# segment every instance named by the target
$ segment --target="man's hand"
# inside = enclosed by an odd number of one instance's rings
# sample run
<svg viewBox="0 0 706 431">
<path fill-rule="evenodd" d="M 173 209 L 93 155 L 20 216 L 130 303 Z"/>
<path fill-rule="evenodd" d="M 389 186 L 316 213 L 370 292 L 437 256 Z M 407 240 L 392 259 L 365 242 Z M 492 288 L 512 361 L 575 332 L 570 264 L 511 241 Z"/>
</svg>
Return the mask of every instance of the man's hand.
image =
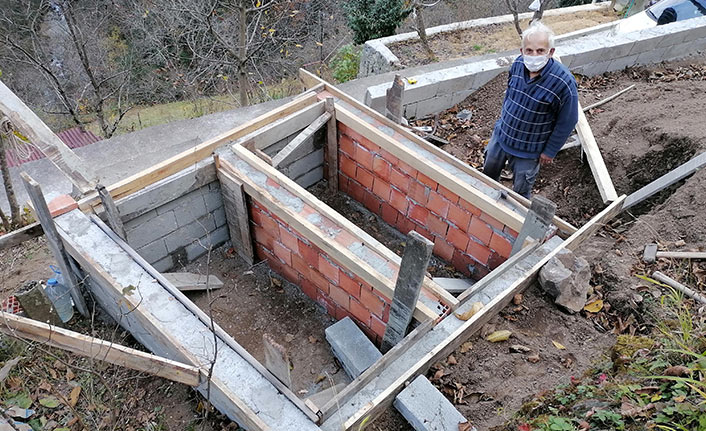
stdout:
<svg viewBox="0 0 706 431">
<path fill-rule="evenodd" d="M 539 159 L 540 165 L 547 165 L 553 163 L 553 159 L 542 153 Z"/>
</svg>

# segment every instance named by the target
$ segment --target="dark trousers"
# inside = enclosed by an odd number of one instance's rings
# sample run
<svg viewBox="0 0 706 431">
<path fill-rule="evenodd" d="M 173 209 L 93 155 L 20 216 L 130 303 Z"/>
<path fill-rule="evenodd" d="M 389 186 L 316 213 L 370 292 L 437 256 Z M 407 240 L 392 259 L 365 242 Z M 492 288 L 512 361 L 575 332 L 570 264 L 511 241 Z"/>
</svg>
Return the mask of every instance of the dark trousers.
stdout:
<svg viewBox="0 0 706 431">
<path fill-rule="evenodd" d="M 540 169 L 539 159 L 527 159 L 514 156 L 504 151 L 497 141 L 494 131 L 486 149 L 483 169 L 483 173 L 496 181 L 500 179 L 501 173 L 507 163 L 509 168 L 513 171 L 513 190 L 528 199 L 530 198 L 532 188 Z"/>
</svg>

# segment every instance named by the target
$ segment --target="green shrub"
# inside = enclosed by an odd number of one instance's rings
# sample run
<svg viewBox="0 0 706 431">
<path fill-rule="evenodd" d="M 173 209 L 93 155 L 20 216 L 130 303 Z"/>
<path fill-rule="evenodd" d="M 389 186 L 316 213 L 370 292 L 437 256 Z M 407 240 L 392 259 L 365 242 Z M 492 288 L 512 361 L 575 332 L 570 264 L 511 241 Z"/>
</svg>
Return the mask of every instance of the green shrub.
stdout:
<svg viewBox="0 0 706 431">
<path fill-rule="evenodd" d="M 360 61 L 361 49 L 353 45 L 349 44 L 342 47 L 331 61 L 331 67 L 333 71 L 333 78 L 340 83 L 348 81 L 356 78 L 358 74 Z"/>
<path fill-rule="evenodd" d="M 355 44 L 361 44 L 368 40 L 393 35 L 396 29 L 411 12 L 412 8 L 405 8 L 404 0 L 347 0 L 344 4 L 344 10 L 346 14 L 347 23 L 349 27 L 353 32 L 353 39 Z"/>
</svg>

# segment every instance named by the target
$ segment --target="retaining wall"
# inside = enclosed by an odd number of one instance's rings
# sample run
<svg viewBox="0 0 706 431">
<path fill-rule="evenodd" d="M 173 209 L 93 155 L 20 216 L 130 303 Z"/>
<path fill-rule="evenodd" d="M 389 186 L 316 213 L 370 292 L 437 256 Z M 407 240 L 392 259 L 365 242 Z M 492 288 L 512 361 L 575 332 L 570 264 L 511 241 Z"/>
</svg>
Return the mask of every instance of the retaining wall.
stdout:
<svg viewBox="0 0 706 431">
<path fill-rule="evenodd" d="M 229 236 L 220 188 L 212 158 L 208 159 L 151 185 L 116 202 L 119 211 L 126 230 L 127 242 L 144 258 L 159 271 L 164 272 L 179 264 L 189 262 L 206 253 L 208 245 L 217 246 L 227 241 Z"/>
<path fill-rule="evenodd" d="M 508 258 L 517 233 L 475 206 L 350 128 L 339 122 L 339 189 L 349 195 L 403 233 L 414 230 L 434 242 L 434 254 L 451 263 L 458 271 L 479 280 Z"/>
<path fill-rule="evenodd" d="M 563 61 L 574 73 L 592 76 L 633 66 L 646 65 L 682 58 L 692 54 L 706 50 L 706 17 L 701 17 L 630 33 L 615 35 L 599 34 L 578 39 L 569 44 L 558 46 L 556 51 Z M 513 55 L 494 59 L 484 60 L 410 77 L 416 79 L 417 83 L 406 87 L 403 98 L 405 118 L 421 118 L 445 110 L 459 103 L 479 88 L 498 75 L 508 70 L 509 66 L 517 56 Z M 385 104 L 385 94 L 391 83 L 368 87 L 365 97 L 365 104 L 384 114 Z"/>
<path fill-rule="evenodd" d="M 413 39 L 418 39 L 418 34 L 414 32 L 408 32 L 365 42 L 361 56 L 358 78 L 360 78 L 400 69 L 400 60 L 387 46 Z M 477 19 L 432 27 L 426 30 L 429 37 L 441 33 L 455 32 L 472 28 L 513 22 L 513 16 L 508 14 L 499 16 Z M 562 8 L 551 9 L 544 12 L 544 16 L 554 16 L 579 12 L 603 9 L 608 7 L 610 3 L 599 3 Z M 559 36 L 557 40 L 566 40 L 606 29 L 614 26 L 615 22 L 609 23 Z M 532 17 L 533 12 L 519 14 L 520 19 L 528 19 Z"/>
</svg>

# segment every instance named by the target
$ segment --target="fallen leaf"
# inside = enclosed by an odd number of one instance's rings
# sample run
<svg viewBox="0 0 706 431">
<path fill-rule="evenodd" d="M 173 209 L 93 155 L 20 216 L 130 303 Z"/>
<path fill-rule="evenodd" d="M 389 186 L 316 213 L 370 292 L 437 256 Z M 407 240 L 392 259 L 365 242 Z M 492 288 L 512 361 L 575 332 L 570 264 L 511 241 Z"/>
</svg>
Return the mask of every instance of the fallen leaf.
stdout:
<svg viewBox="0 0 706 431">
<path fill-rule="evenodd" d="M 460 350 L 461 353 L 464 354 L 471 350 L 473 346 L 474 345 L 470 342 L 466 342 L 461 345 Z"/>
<path fill-rule="evenodd" d="M 29 396 L 27 392 L 22 392 L 6 400 L 4 400 L 4 404 L 11 406 L 16 406 L 24 409 L 28 408 L 32 405 L 32 401 Z"/>
<path fill-rule="evenodd" d="M 523 298 L 523 294 L 519 293 L 518 293 L 514 295 L 513 300 L 513 304 L 516 305 L 520 305 L 522 302 Z"/>
<path fill-rule="evenodd" d="M 66 378 L 67 382 L 71 381 L 72 380 L 76 377 L 72 370 L 69 368 L 67 368 L 66 374 Z"/>
<path fill-rule="evenodd" d="M 565 350 L 566 348 L 565 346 L 560 343 L 556 341 L 552 340 L 552 344 L 558 349 L 561 350 Z"/>
<path fill-rule="evenodd" d="M 452 355 L 450 355 L 447 359 L 447 363 L 450 365 L 456 365 L 457 363 L 457 362 L 456 358 Z"/>
<path fill-rule="evenodd" d="M 536 363 L 540 361 L 540 357 L 538 353 L 534 353 L 534 354 L 528 356 L 527 358 L 528 362 L 532 363 Z"/>
<path fill-rule="evenodd" d="M 69 403 L 71 407 L 75 407 L 78 401 L 80 393 L 81 393 L 81 386 L 77 386 L 72 389 L 72 390 L 69 396 Z"/>
<path fill-rule="evenodd" d="M 681 403 L 685 401 L 686 399 L 686 395 L 682 395 L 684 394 L 677 396 L 673 398 L 673 401 L 677 403 Z"/>
<path fill-rule="evenodd" d="M 445 374 L 445 371 L 442 369 L 440 369 L 436 371 L 432 379 L 433 381 L 437 381 L 441 379 Z"/>
<path fill-rule="evenodd" d="M 52 396 L 47 397 L 39 399 L 39 404 L 45 407 L 52 409 L 56 408 L 60 405 L 59 400 Z"/>
<path fill-rule="evenodd" d="M 309 336 L 308 339 L 308 341 L 312 344 L 314 344 L 318 342 L 318 338 L 317 338 L 313 336 Z"/>
<path fill-rule="evenodd" d="M 315 383 L 317 384 L 321 382 L 326 379 L 326 376 L 324 374 L 320 374 L 316 376 Z"/>
<path fill-rule="evenodd" d="M 288 342 L 292 342 L 295 338 L 296 337 L 292 334 L 286 334 L 285 337 L 285 341 Z"/>
<path fill-rule="evenodd" d="M 530 425 L 526 423 L 524 423 L 518 426 L 518 431 L 531 431 Z"/>
<path fill-rule="evenodd" d="M 462 313 L 454 313 L 455 316 L 459 319 L 465 321 L 469 320 L 470 318 L 483 308 L 483 303 L 481 302 L 474 302 L 469 309 Z"/>
<path fill-rule="evenodd" d="M 7 377 L 12 368 L 23 358 L 21 357 L 16 357 L 16 358 L 6 361 L 2 368 L 0 370 L 0 383 L 4 381 Z"/>
<path fill-rule="evenodd" d="M 471 425 L 469 422 L 463 422 L 458 424 L 458 431 L 470 431 L 472 430 Z"/>
<path fill-rule="evenodd" d="M 683 376 L 687 376 L 691 374 L 691 370 L 689 368 L 684 366 L 679 365 L 677 366 L 673 366 L 666 369 L 663 374 L 666 376 L 673 376 L 678 377 Z"/>
<path fill-rule="evenodd" d="M 602 310 L 603 306 L 603 302 L 601 299 L 597 299 L 589 303 L 584 306 L 584 310 L 591 313 L 597 313 Z"/>
<path fill-rule="evenodd" d="M 508 330 L 500 330 L 492 333 L 486 337 L 487 340 L 494 343 L 497 342 L 505 341 L 509 339 L 512 333 Z"/>
</svg>

